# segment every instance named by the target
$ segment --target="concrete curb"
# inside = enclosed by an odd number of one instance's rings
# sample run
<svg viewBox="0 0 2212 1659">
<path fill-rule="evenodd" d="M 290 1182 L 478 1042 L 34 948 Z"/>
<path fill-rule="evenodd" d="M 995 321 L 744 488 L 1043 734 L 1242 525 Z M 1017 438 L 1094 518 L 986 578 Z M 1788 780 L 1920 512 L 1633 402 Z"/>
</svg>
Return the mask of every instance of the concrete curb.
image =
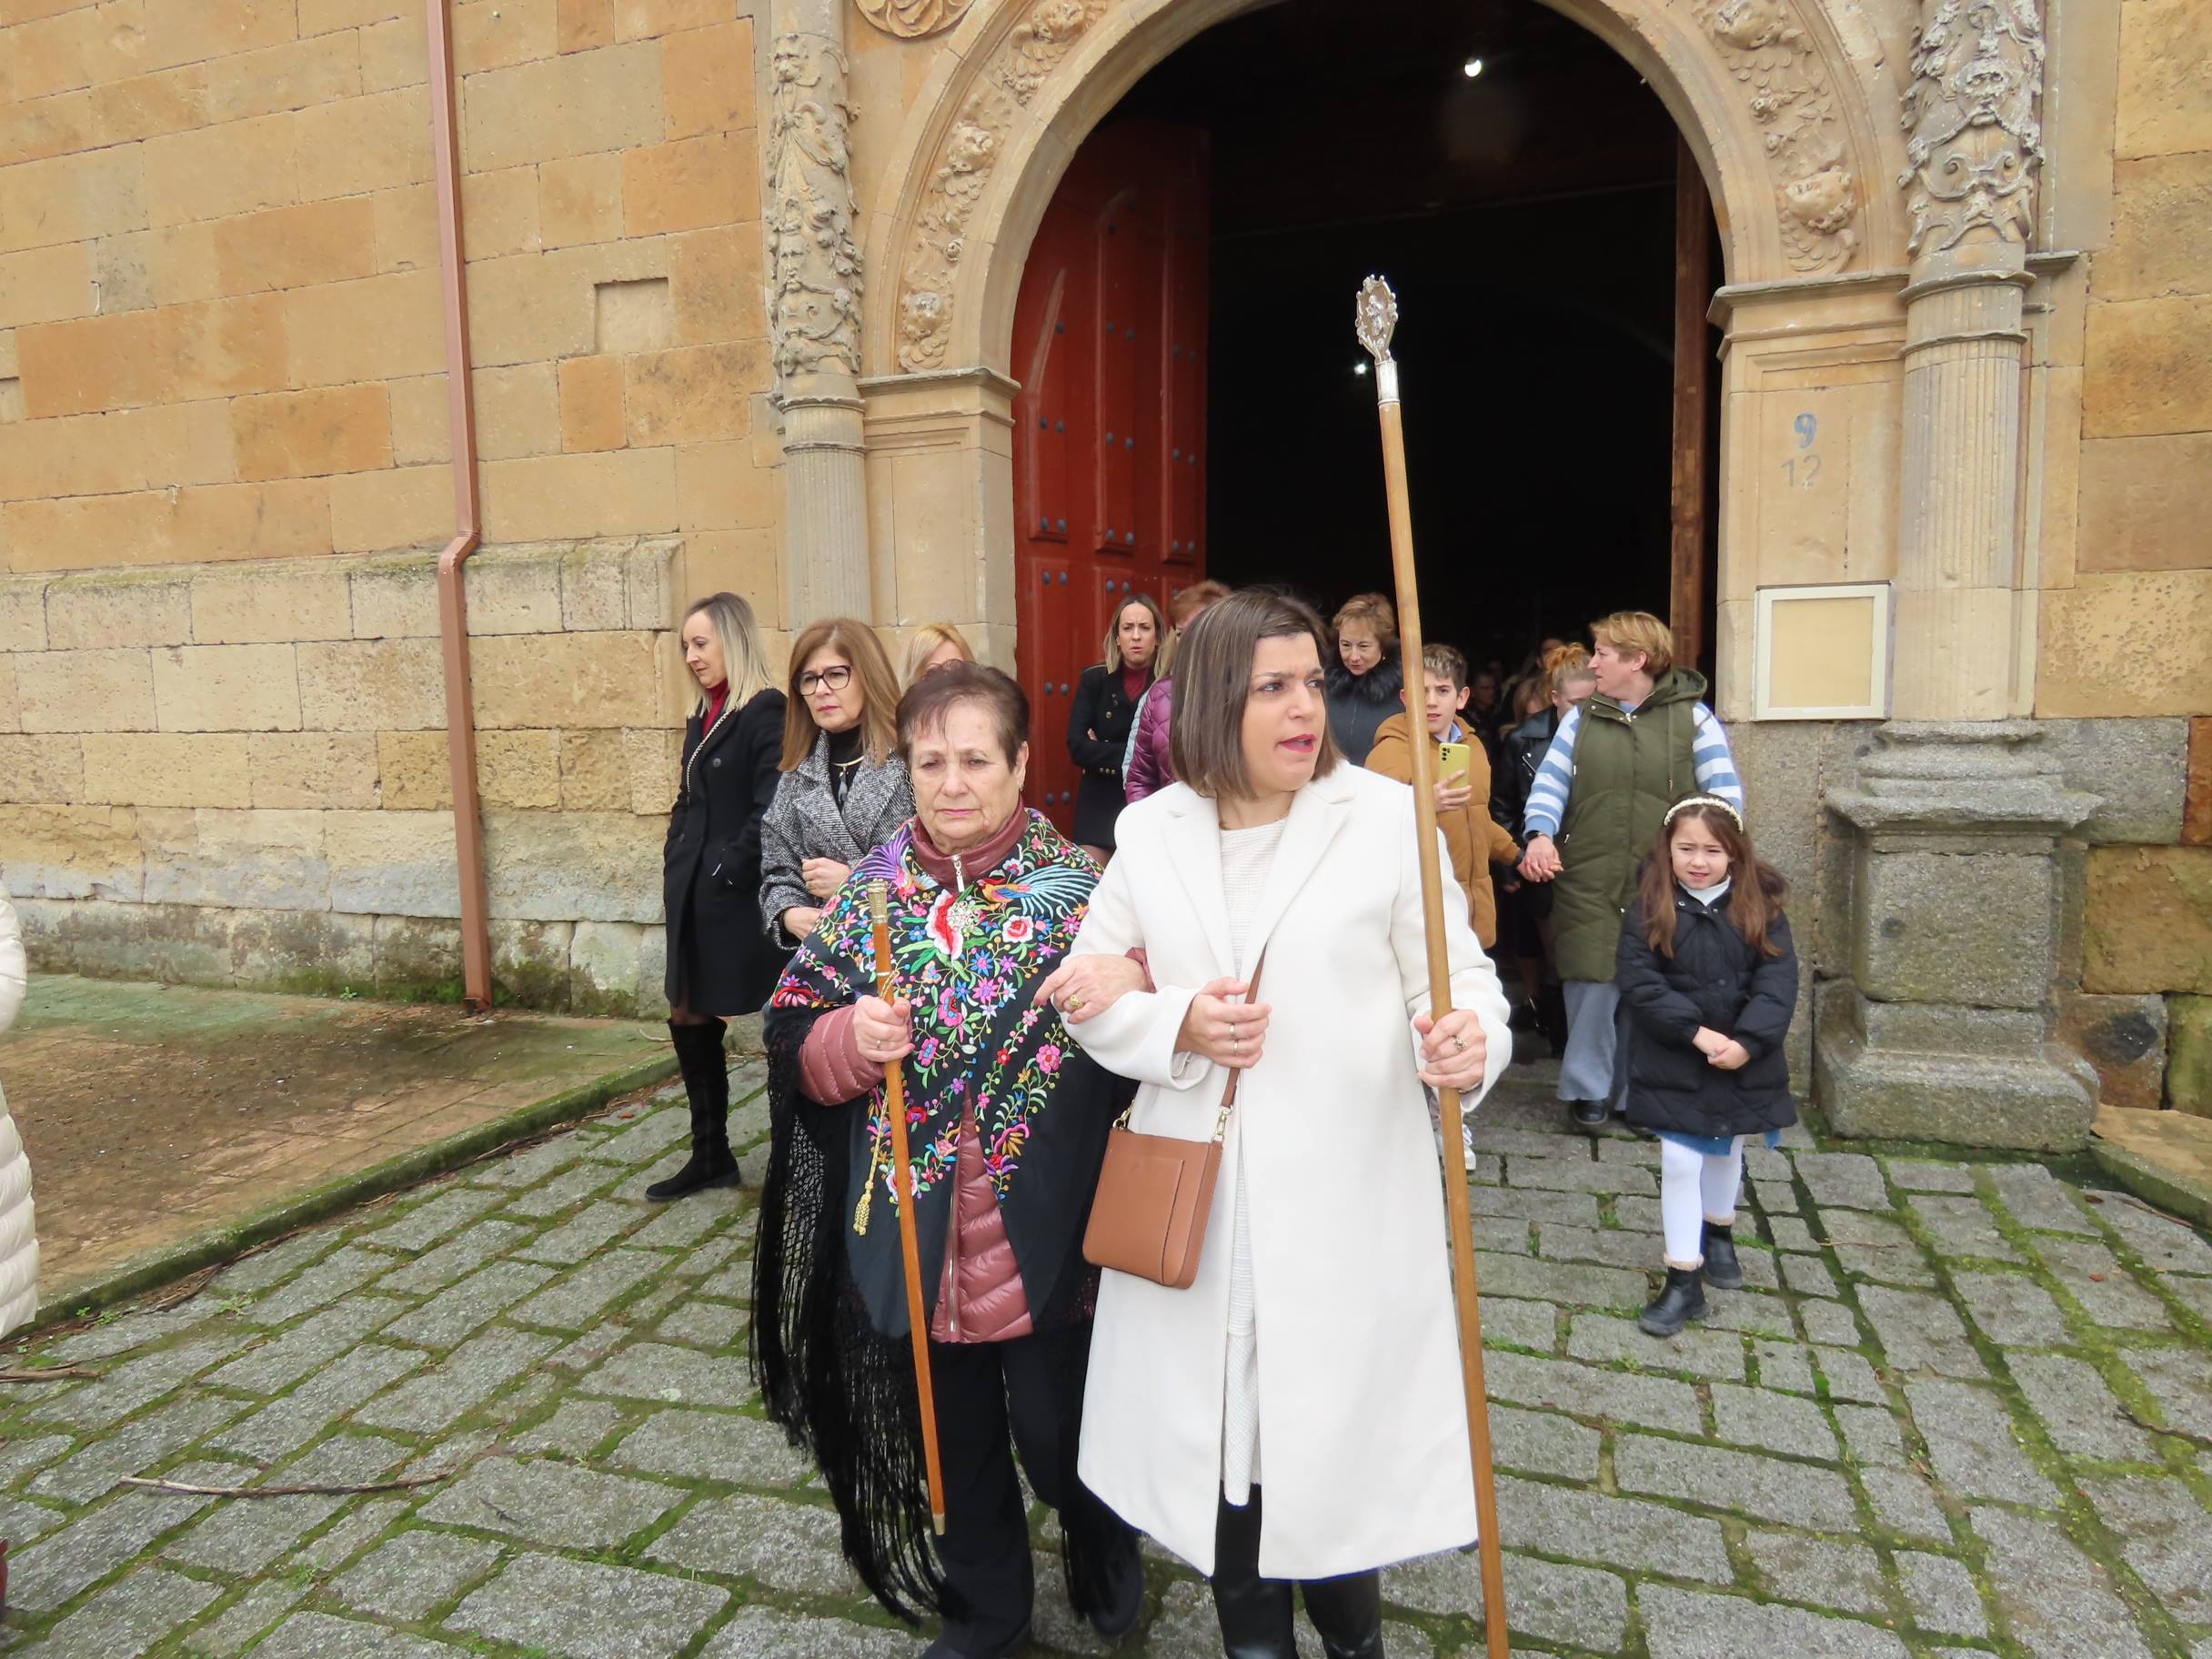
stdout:
<svg viewBox="0 0 2212 1659">
<path fill-rule="evenodd" d="M 43 1305 L 15 1338 L 116 1304 L 367 1202 L 450 1171 L 505 1145 L 582 1119 L 619 1096 L 662 1082 L 679 1072 L 674 1052 L 668 1052 L 515 1110 L 498 1119 L 387 1159 L 180 1243 L 141 1255 Z"/>
<path fill-rule="evenodd" d="M 2212 1185 L 2173 1172 L 2146 1156 L 2101 1140 L 2093 1140 L 2090 1150 L 2098 1165 L 2116 1183 L 2146 1202 L 2203 1228 L 2212 1229 Z"/>
</svg>

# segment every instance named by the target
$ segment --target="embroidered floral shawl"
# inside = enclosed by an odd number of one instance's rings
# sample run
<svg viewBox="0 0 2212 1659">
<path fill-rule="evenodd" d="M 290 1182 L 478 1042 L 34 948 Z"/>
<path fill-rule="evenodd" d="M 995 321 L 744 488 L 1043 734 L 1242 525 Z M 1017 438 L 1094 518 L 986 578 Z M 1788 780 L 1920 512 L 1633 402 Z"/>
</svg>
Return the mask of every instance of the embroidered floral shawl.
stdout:
<svg viewBox="0 0 2212 1659">
<path fill-rule="evenodd" d="M 962 1115 L 970 1110 L 1037 1330 L 1087 1318 L 1097 1275 L 1081 1259 L 1081 1241 L 1112 1120 L 1132 1091 L 1072 1046 L 1055 1010 L 1032 1006 L 1033 992 L 1072 946 L 1099 875 L 1095 863 L 1033 811 L 1010 849 L 960 892 L 938 882 L 915 856 L 911 823 L 865 857 L 791 961 L 765 1014 L 773 1137 L 756 1251 L 752 1359 L 770 1416 L 815 1454 L 841 1517 L 844 1552 L 887 1608 L 908 1615 L 910 1604 L 942 1608 L 945 1589 L 930 1552 L 885 1090 L 832 1107 L 805 1099 L 799 1087 L 799 1051 L 817 1020 L 877 990 L 869 884 L 884 880 L 899 993 L 912 1005 L 915 1051 L 903 1064 L 908 1137 L 917 1182 L 916 1226 L 925 1303 L 934 1306 L 950 1229 Z"/>
<path fill-rule="evenodd" d="M 905 1065 L 905 1100 L 917 1193 L 925 1196 L 952 1176 L 964 1111 L 974 1110 L 986 1169 L 1003 1202 L 1071 1049 L 1056 1010 L 1031 1004 L 1036 983 L 1064 959 L 1081 926 L 1099 871 L 1091 859 L 1031 811 L 1029 825 L 1004 860 L 959 894 L 931 879 L 914 856 L 911 825 L 865 857 L 789 967 L 771 1002 L 771 1009 L 829 1011 L 876 990 L 869 883 L 887 882 L 890 936 L 900 992 L 912 1004 L 915 1051 Z M 874 1202 L 896 1206 L 884 1089 L 868 1097 L 869 1158 Z"/>
</svg>

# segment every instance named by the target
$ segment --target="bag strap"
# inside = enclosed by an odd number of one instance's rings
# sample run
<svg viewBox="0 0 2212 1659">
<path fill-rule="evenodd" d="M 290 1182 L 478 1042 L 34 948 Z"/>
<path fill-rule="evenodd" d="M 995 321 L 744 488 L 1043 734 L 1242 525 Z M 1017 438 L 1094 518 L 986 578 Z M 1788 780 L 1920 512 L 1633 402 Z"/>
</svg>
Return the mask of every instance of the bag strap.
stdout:
<svg viewBox="0 0 2212 1659">
<path fill-rule="evenodd" d="M 1245 1068 L 1232 1067 L 1218 1114 L 1212 1141 L 1217 1144 L 1222 1141 Z M 1257 962 L 1247 990 L 1248 1005 L 1255 1001 L 1262 974 L 1264 969 L 1265 950 Z"/>
</svg>

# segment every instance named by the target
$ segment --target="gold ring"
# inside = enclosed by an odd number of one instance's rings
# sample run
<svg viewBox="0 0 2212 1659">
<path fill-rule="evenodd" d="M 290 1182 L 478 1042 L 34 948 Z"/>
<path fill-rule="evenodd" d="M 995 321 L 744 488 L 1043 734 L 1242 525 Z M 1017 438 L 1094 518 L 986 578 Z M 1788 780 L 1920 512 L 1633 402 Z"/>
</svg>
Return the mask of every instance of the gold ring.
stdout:
<svg viewBox="0 0 2212 1659">
<path fill-rule="evenodd" d="M 1079 1011 L 1083 1005 L 1083 1000 L 1079 996 L 1070 996 L 1066 1001 L 1067 1011 Z"/>
</svg>

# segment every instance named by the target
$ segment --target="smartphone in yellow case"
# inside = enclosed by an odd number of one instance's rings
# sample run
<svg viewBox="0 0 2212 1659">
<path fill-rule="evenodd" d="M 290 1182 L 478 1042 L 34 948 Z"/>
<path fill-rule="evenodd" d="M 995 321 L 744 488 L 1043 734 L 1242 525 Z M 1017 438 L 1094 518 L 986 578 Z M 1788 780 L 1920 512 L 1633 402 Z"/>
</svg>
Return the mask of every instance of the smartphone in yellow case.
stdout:
<svg viewBox="0 0 2212 1659">
<path fill-rule="evenodd" d="M 1469 744 L 1446 742 L 1439 745 L 1439 780 L 1446 785 L 1467 780 L 1471 766 Z"/>
</svg>

